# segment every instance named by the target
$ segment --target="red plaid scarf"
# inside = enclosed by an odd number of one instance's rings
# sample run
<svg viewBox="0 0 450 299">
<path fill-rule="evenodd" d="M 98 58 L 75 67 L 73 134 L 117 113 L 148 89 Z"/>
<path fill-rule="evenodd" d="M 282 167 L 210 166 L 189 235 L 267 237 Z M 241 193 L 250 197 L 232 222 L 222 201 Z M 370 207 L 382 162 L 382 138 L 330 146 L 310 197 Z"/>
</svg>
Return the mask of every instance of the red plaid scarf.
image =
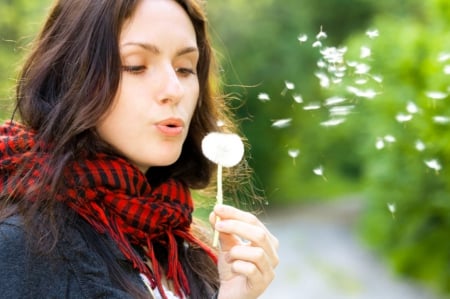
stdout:
<svg viewBox="0 0 450 299">
<path fill-rule="evenodd" d="M 177 236 L 204 249 L 215 262 L 217 262 L 215 255 L 208 247 L 190 233 L 190 227 L 192 220 L 193 203 L 188 188 L 180 182 L 170 180 L 153 189 L 140 171 L 122 158 L 105 154 L 98 154 L 95 158 L 71 163 L 67 166 L 64 177 L 68 189 L 57 194 L 57 199 L 64 202 L 86 220 L 100 233 L 108 233 L 115 241 L 126 258 L 132 262 L 133 266 L 148 277 L 153 287 L 157 287 L 164 298 L 166 297 L 161 282 L 162 274 L 153 249 L 155 244 L 159 244 L 168 249 L 168 267 L 166 277 L 173 281 L 176 294 L 181 297 L 190 293 L 187 278 L 178 259 Z M 6 122 L 0 129 L 0 193 L 5 191 L 16 196 L 26 194 L 26 188 L 42 175 L 40 169 L 49 169 L 48 154 L 44 151 L 36 152 L 32 150 L 36 146 L 35 133 L 16 123 Z M 7 178 L 13 176 L 19 167 L 34 170 L 22 177 L 21 185 L 12 187 Z M 133 245 L 149 248 L 145 252 L 152 265 L 152 272 L 145 263 L 132 247 Z"/>
</svg>

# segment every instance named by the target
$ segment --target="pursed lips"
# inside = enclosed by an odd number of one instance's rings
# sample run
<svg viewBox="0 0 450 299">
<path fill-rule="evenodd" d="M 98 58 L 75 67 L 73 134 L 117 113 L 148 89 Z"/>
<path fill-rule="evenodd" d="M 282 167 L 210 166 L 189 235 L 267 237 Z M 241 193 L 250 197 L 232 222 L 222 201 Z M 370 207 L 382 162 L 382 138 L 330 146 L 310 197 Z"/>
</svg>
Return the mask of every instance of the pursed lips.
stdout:
<svg viewBox="0 0 450 299">
<path fill-rule="evenodd" d="M 183 120 L 179 118 L 169 118 L 164 120 L 163 120 L 156 123 L 156 126 L 159 131 L 163 134 L 167 136 L 176 136 L 180 135 L 183 131 L 185 125 Z"/>
</svg>

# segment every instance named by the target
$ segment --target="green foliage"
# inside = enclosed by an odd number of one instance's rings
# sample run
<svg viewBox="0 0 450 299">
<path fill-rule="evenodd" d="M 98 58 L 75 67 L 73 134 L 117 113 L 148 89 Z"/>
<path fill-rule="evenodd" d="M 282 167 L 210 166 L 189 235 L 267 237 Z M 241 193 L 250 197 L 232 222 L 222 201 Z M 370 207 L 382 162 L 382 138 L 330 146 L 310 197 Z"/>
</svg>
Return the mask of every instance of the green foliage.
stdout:
<svg viewBox="0 0 450 299">
<path fill-rule="evenodd" d="M 24 0 L 16 0 L 14 1 L 0 1 L 0 121 L 9 117 L 11 112 L 12 104 L 11 99 L 14 94 L 14 87 L 16 74 L 26 47 L 33 38 L 37 30 L 51 0 L 30 1 Z"/>
<path fill-rule="evenodd" d="M 362 226 L 362 233 L 369 242 L 387 256 L 396 270 L 407 275 L 421 280 L 440 291 L 450 294 L 450 244 L 448 237 L 450 230 L 450 203 L 448 196 L 450 189 L 448 178 L 450 174 L 450 136 L 448 132 L 448 125 L 433 121 L 434 116 L 450 116 L 449 96 L 443 100 L 433 100 L 426 96 L 427 91 L 437 91 L 448 93 L 450 85 L 450 75 L 444 74 L 443 69 L 450 61 L 440 62 L 437 58 L 443 53 L 450 53 L 450 27 L 437 19 L 443 12 L 437 7 L 430 7 L 420 21 L 416 18 L 383 16 L 377 19 L 374 25 L 380 32 L 380 37 L 372 44 L 374 68 L 384 76 L 383 91 L 370 105 L 365 106 L 363 125 L 366 131 L 366 139 L 360 150 L 364 153 L 365 177 L 369 200 Z M 405 113 L 408 102 L 414 102 L 420 109 L 410 122 L 398 123 L 395 118 L 399 112 Z M 374 151 L 375 140 L 387 134 L 394 135 L 398 141 L 379 151 Z M 443 167 L 439 172 L 427 167 L 424 162 L 436 158 Z M 427 148 L 423 151 L 417 150 L 414 143 L 418 140 L 423 141 Z M 392 216 L 388 210 L 387 204 L 395 204 L 396 211 Z M 358 43 L 364 37 L 355 37 L 349 44 Z"/>
</svg>

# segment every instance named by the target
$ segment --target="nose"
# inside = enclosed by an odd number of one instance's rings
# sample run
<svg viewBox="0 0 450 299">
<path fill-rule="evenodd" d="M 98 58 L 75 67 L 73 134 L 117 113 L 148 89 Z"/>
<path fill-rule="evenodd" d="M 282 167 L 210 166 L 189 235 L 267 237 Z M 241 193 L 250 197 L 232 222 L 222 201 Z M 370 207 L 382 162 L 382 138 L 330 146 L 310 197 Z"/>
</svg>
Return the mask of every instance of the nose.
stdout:
<svg viewBox="0 0 450 299">
<path fill-rule="evenodd" d="M 164 71 L 160 74 L 159 87 L 158 102 L 161 104 L 173 104 L 171 105 L 177 104 L 180 100 L 184 92 L 184 89 L 182 85 L 175 69 L 171 66 L 164 69 Z"/>
</svg>

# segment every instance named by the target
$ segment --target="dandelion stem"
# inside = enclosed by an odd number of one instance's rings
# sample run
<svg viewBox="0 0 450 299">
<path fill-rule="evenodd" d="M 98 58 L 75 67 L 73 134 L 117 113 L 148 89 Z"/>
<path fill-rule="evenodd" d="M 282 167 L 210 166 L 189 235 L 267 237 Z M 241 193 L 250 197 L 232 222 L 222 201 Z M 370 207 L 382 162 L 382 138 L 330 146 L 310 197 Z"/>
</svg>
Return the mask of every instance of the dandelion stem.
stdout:
<svg viewBox="0 0 450 299">
<path fill-rule="evenodd" d="M 216 201 L 217 199 L 216 205 L 220 205 L 223 204 L 223 199 L 222 180 L 222 166 L 219 162 L 218 164 L 217 175 L 217 190 Z M 217 247 L 218 246 L 219 236 L 219 232 L 216 230 L 214 230 L 213 243 L 213 247 Z M 216 216 L 216 224 L 219 220 L 220 222 L 220 217 Z"/>
</svg>

